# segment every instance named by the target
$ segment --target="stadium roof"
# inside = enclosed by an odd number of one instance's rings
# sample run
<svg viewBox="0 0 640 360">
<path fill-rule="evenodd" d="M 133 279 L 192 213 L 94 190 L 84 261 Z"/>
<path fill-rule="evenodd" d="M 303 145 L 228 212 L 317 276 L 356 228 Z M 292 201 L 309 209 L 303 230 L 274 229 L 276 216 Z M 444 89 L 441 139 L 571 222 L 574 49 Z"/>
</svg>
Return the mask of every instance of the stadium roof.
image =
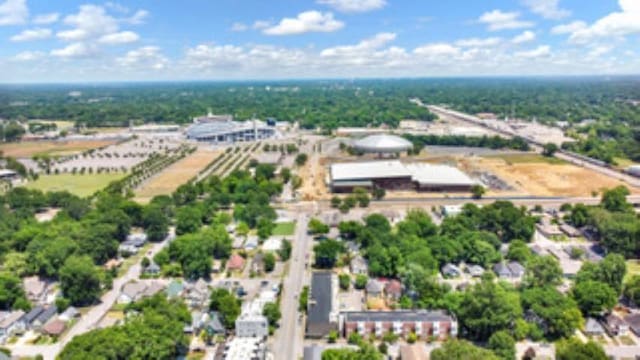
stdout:
<svg viewBox="0 0 640 360">
<path fill-rule="evenodd" d="M 194 124 L 187 129 L 187 134 L 189 137 L 196 138 L 204 136 L 212 136 L 229 133 L 256 129 L 267 128 L 266 124 L 259 120 L 250 120 L 245 122 L 233 121 L 205 122 Z"/>
<path fill-rule="evenodd" d="M 383 134 L 378 135 L 371 135 L 356 141 L 353 143 L 353 147 L 357 150 L 365 152 L 376 153 L 394 153 L 406 151 L 413 147 L 412 143 L 401 137 L 393 135 Z"/>
</svg>

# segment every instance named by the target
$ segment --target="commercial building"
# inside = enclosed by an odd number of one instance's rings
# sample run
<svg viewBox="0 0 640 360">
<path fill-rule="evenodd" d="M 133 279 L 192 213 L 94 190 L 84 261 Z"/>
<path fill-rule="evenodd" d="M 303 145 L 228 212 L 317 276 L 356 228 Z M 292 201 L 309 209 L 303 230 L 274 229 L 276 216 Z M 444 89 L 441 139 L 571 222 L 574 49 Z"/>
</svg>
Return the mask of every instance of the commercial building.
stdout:
<svg viewBox="0 0 640 360">
<path fill-rule="evenodd" d="M 332 164 L 330 168 L 330 186 L 333 192 L 351 192 L 354 188 L 361 187 L 366 189 L 381 188 L 388 190 L 440 191 L 453 191 L 464 192 L 468 191 L 477 183 L 460 170 L 452 166 L 423 163 L 415 163 L 405 164 L 396 160 L 389 161 L 375 161 Z"/>
<path fill-rule="evenodd" d="M 236 336 L 240 338 L 252 337 L 256 337 L 260 338 L 269 336 L 268 321 L 265 316 L 259 315 L 250 314 L 246 314 L 238 318 L 235 323 L 235 332 Z"/>
<path fill-rule="evenodd" d="M 338 325 L 338 314 L 336 310 L 337 284 L 337 278 L 332 272 L 314 272 L 312 276 L 310 296 L 308 303 L 308 313 L 305 336 L 309 338 L 322 338 L 328 335 L 331 330 L 337 329 Z"/>
<path fill-rule="evenodd" d="M 270 138 L 275 135 L 276 131 L 274 127 L 270 127 L 265 123 L 259 120 L 234 121 L 232 117 L 226 117 L 208 116 L 194 119 L 194 124 L 189 127 L 186 131 L 186 136 L 191 139 L 213 143 L 230 143 L 254 141 Z"/>
<path fill-rule="evenodd" d="M 458 336 L 458 324 L 456 319 L 452 316 L 443 311 L 409 310 L 399 310 L 397 311 L 374 311 L 344 312 L 340 314 L 340 331 L 343 336 L 348 338 L 353 333 L 357 333 L 362 336 L 367 336 L 372 335 L 376 337 L 381 337 L 388 333 L 392 333 L 398 336 L 406 336 L 414 332 L 419 339 L 426 339 L 430 337 L 441 339 Z"/>
<path fill-rule="evenodd" d="M 266 356 L 266 348 L 262 338 L 240 338 L 236 337 L 228 341 L 218 348 L 218 352 L 215 357 L 216 360 L 220 359 L 229 360 L 263 360 Z"/>
</svg>

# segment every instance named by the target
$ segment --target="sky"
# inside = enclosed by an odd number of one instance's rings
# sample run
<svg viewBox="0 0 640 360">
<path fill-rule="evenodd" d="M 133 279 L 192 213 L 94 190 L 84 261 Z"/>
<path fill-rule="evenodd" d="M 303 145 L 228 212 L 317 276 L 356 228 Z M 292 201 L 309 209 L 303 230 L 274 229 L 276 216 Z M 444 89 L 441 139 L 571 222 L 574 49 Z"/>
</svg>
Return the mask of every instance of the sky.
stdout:
<svg viewBox="0 0 640 360">
<path fill-rule="evenodd" d="M 62 0 L 0 0 L 0 83 L 21 83 L 198 80 L 243 80 L 331 78 L 450 77 L 477 76 L 536 76 L 640 74 L 640 0 L 252 0 L 128 0 L 97 2 Z"/>
</svg>

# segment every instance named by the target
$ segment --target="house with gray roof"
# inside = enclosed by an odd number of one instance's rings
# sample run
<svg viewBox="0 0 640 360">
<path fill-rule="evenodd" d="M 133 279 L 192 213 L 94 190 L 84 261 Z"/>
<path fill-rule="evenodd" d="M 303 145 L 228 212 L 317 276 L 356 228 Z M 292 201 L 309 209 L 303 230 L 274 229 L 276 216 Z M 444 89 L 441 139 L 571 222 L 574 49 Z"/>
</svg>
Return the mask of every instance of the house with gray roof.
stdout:
<svg viewBox="0 0 640 360">
<path fill-rule="evenodd" d="M 381 296 L 384 288 L 384 284 L 376 279 L 370 279 L 367 283 L 365 288 L 366 290 L 367 296 L 372 297 L 377 297 Z"/>
<path fill-rule="evenodd" d="M 604 334 L 604 329 L 602 325 L 596 319 L 589 317 L 586 322 L 584 330 L 585 334 L 592 336 L 599 336 Z"/>
<path fill-rule="evenodd" d="M 16 310 L 18 311 L 13 311 L 5 315 L 0 321 L 0 337 L 9 336 L 19 333 L 25 332 L 26 328 L 25 323 L 22 318 L 25 316 L 25 312 L 21 310 Z"/>
<path fill-rule="evenodd" d="M 458 277 L 462 275 L 462 272 L 459 267 L 451 263 L 448 263 L 443 266 L 441 270 L 442 274 L 445 278 L 453 278 Z"/>
<path fill-rule="evenodd" d="M 32 323 L 32 327 L 35 329 L 39 329 L 43 326 L 57 314 L 57 308 L 54 304 L 54 306 L 50 306 L 45 309 L 36 317 Z"/>
<path fill-rule="evenodd" d="M 331 272 L 326 271 L 324 272 L 314 272 L 311 281 L 310 294 L 308 304 L 308 312 L 306 327 L 305 336 L 309 338 L 322 338 L 328 335 L 331 330 L 337 329 L 338 323 L 337 306 L 336 301 L 338 288 L 337 283 L 337 277 Z"/>
</svg>

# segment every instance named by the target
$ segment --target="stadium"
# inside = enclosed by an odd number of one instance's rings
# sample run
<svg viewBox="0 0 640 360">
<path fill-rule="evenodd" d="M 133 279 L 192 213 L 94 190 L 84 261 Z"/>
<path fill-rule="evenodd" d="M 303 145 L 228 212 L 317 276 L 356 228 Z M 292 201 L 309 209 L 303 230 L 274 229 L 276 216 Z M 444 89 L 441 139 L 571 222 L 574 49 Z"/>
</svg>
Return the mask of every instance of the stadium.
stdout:
<svg viewBox="0 0 640 360">
<path fill-rule="evenodd" d="M 248 142 L 266 139 L 274 136 L 276 132 L 275 128 L 269 126 L 264 122 L 259 120 L 235 121 L 230 117 L 218 117 L 208 116 L 194 119 L 195 124 L 191 125 L 186 131 L 187 138 L 199 141 L 214 143 L 225 143 Z"/>
</svg>

